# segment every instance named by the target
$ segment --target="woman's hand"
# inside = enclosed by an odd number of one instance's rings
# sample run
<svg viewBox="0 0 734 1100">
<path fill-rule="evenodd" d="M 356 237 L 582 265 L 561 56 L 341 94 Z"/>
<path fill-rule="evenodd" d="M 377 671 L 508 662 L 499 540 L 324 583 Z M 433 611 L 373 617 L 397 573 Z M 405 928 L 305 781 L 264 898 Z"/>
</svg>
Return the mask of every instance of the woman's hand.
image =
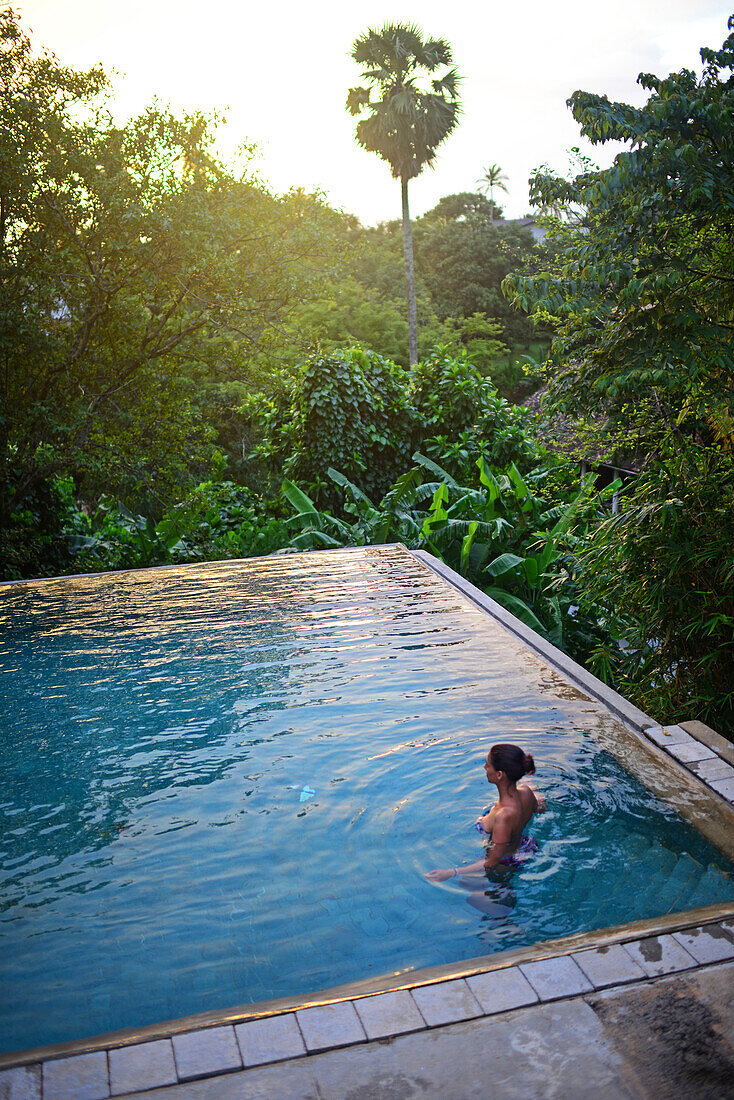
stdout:
<svg viewBox="0 0 734 1100">
<path fill-rule="evenodd" d="M 441 882 L 456 876 L 456 871 L 453 867 L 446 869 L 437 869 L 429 871 L 425 875 L 426 878 L 432 881 Z"/>
</svg>

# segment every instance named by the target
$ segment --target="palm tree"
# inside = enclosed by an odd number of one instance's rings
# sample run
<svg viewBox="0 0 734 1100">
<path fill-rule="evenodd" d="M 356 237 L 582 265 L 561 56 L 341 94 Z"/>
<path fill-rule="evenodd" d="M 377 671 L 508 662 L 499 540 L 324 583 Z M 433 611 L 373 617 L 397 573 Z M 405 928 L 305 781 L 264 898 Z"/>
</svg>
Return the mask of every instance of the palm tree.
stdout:
<svg viewBox="0 0 734 1100">
<path fill-rule="evenodd" d="M 502 190 L 508 194 L 508 190 L 504 182 L 508 178 L 502 171 L 499 165 L 495 164 L 491 164 L 477 181 L 478 187 L 486 193 L 489 192 L 489 199 L 493 208 L 493 216 L 497 217 L 493 197 L 494 189 Z"/>
<path fill-rule="evenodd" d="M 346 105 L 352 115 L 368 112 L 357 124 L 356 139 L 365 150 L 375 152 L 390 165 L 393 177 L 401 180 L 403 237 L 409 336 L 410 364 L 417 362 L 417 321 L 412 237 L 408 201 L 408 181 L 419 175 L 424 166 L 433 164 L 438 146 L 455 128 L 460 108 L 457 92 L 459 80 L 455 69 L 450 69 L 439 78 L 432 79 L 427 91 L 418 83 L 427 76 L 452 63 L 451 46 L 442 39 L 423 39 L 421 31 L 413 25 L 387 24 L 380 29 L 369 29 L 354 42 L 351 56 L 362 68 L 362 77 L 367 86 L 350 89 Z"/>
</svg>

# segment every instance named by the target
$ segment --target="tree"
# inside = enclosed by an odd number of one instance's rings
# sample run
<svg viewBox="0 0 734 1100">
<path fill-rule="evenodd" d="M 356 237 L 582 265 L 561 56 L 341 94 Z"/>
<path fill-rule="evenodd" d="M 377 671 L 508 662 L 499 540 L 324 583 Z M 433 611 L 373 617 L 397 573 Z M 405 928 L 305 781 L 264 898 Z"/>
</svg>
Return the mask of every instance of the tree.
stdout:
<svg viewBox="0 0 734 1100">
<path fill-rule="evenodd" d="M 581 229 L 561 225 L 551 242 L 555 264 L 530 277 L 509 276 L 504 284 L 511 299 L 522 308 L 556 318 L 559 328 L 552 349 L 551 401 L 555 407 L 576 414 L 596 414 L 603 448 L 633 443 L 647 463 L 624 510 L 600 528 L 586 552 L 585 588 L 614 608 L 630 613 L 625 654 L 617 654 L 618 681 L 646 707 L 658 707 L 664 720 L 699 716 L 734 735 L 734 554 L 731 549 L 734 502 L 734 35 L 734 16 L 721 50 L 702 49 L 702 77 L 686 69 L 663 78 L 641 73 L 639 83 L 651 93 L 646 104 L 638 108 L 579 91 L 568 101 L 584 135 L 596 144 L 615 139 L 630 145 L 606 171 L 586 170 L 570 182 L 540 173 L 531 191 L 538 205 L 554 203 L 585 212 Z"/>
<path fill-rule="evenodd" d="M 535 314 L 551 313 L 560 325 L 552 350 L 554 363 L 561 370 L 552 387 L 558 404 L 587 413 L 603 409 L 613 424 L 629 425 L 631 411 L 646 413 L 635 422 L 642 443 L 651 449 L 664 443 L 683 448 L 687 439 L 726 434 L 734 377 L 734 79 L 724 76 L 734 66 L 734 33 L 719 51 L 701 50 L 705 68 L 700 81 L 687 69 L 663 79 L 642 73 L 638 81 L 653 94 L 640 109 L 579 91 L 568 102 L 583 134 L 596 144 L 614 140 L 632 144 L 606 171 L 586 170 L 570 181 L 539 173 L 532 181 L 531 196 L 537 205 L 550 203 L 585 211 L 582 227 L 562 226 L 549 242 L 556 255 L 554 266 L 531 276 L 509 275 L 504 286 L 512 303 Z"/>
<path fill-rule="evenodd" d="M 424 166 L 433 164 L 438 147 L 455 128 L 459 114 L 458 77 L 454 68 L 431 80 L 430 91 L 421 88 L 420 79 L 452 64 L 451 47 L 442 39 L 423 39 L 421 31 L 411 25 L 389 24 L 380 29 L 370 29 L 354 42 L 351 56 L 361 67 L 366 86 L 350 88 L 346 105 L 352 115 L 367 114 L 357 125 L 356 136 L 359 144 L 389 162 L 393 177 L 401 181 L 403 242 L 408 314 L 410 364 L 417 362 L 417 322 L 413 252 L 408 199 L 408 181 L 420 174 Z"/>
<path fill-rule="evenodd" d="M 502 171 L 499 165 L 495 164 L 491 164 L 485 169 L 483 174 L 477 181 L 478 186 L 486 193 L 489 192 L 489 201 L 493 209 L 493 213 L 495 217 L 499 214 L 498 208 L 495 206 L 493 197 L 495 188 L 503 191 L 507 193 L 507 189 L 505 181 L 507 177 Z"/>
<path fill-rule="evenodd" d="M 234 176 L 213 159 L 211 126 L 201 115 L 179 119 L 153 105 L 138 120 L 115 127 L 98 98 L 108 87 L 101 69 L 79 74 L 65 68 L 51 55 L 35 55 L 12 10 L 0 14 L 0 399 L 0 529 L 45 479 L 68 472 L 84 483 L 159 504 L 179 489 L 192 465 L 200 476 L 210 464 L 210 446 L 198 412 L 194 365 L 226 357 L 242 377 L 248 356 L 280 323 L 294 299 L 298 253 L 308 249 L 281 204 L 245 175 Z"/>
<path fill-rule="evenodd" d="M 526 318 L 508 304 L 500 289 L 505 276 L 521 267 L 533 252 L 533 240 L 528 229 L 511 224 L 506 226 L 493 224 L 491 203 L 481 194 L 462 193 L 442 198 L 434 209 L 416 221 L 414 229 L 415 249 L 422 277 L 431 295 L 432 302 L 440 319 L 468 317 L 480 312 L 492 319 L 501 320 L 506 340 L 530 340 L 533 330 Z"/>
</svg>

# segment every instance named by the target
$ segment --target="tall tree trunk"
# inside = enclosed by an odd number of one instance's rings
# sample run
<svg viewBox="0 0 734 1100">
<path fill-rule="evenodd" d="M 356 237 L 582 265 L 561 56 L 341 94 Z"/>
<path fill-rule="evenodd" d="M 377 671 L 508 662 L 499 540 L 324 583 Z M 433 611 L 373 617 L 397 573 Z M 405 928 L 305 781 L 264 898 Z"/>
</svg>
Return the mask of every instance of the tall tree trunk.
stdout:
<svg viewBox="0 0 734 1100">
<path fill-rule="evenodd" d="M 404 259 L 406 286 L 406 295 L 408 314 L 409 360 L 411 367 L 417 363 L 417 315 L 415 289 L 415 282 L 412 234 L 408 202 L 408 182 L 407 178 L 401 178 L 402 208 L 402 226 Z"/>
</svg>

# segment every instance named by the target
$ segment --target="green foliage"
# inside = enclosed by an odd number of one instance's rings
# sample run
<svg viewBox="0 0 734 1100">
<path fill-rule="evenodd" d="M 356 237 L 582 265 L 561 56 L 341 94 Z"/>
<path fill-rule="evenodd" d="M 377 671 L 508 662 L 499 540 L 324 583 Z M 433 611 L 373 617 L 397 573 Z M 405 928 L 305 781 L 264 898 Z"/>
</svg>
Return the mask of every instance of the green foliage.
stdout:
<svg viewBox="0 0 734 1100">
<path fill-rule="evenodd" d="M 551 385 L 549 406 L 592 419 L 600 450 L 622 445 L 647 454 L 646 468 L 620 516 L 602 526 L 581 554 L 583 591 L 627 619 L 624 654 L 599 650 L 599 660 L 614 672 L 624 690 L 662 721 L 700 717 L 733 736 L 734 618 L 731 597 L 734 564 L 732 455 L 734 434 L 734 33 L 730 33 L 720 51 L 702 50 L 703 76 L 684 70 L 663 79 L 643 73 L 639 81 L 651 94 L 640 109 L 579 91 L 568 101 L 584 134 L 597 144 L 613 139 L 630 144 L 609 169 L 598 171 L 588 166 L 570 182 L 539 173 L 532 186 L 536 202 L 567 216 L 551 237 L 550 267 L 531 276 L 509 276 L 505 284 L 512 300 L 522 308 L 558 321 L 551 355 L 558 372 Z"/>
<path fill-rule="evenodd" d="M 0 293 L 3 419 L 0 423 L 0 526 L 6 525 L 40 482 L 70 472 L 88 495 L 108 490 L 148 509 L 159 509 L 216 462 L 212 439 L 197 404 L 196 371 L 220 355 L 242 376 L 250 353 L 276 331 L 297 292 L 300 250 L 308 246 L 309 234 L 292 215 L 289 204 L 272 199 L 254 179 L 227 171 L 212 157 L 212 127 L 201 115 L 177 118 L 155 105 L 125 126 L 114 126 L 97 101 L 107 82 L 100 70 L 74 74 L 51 56 L 35 56 L 12 11 L 0 13 Z"/>
<path fill-rule="evenodd" d="M 424 447 L 431 455 L 447 465 L 456 476 L 464 476 L 481 455 L 489 465 L 504 466 L 513 462 L 525 469 L 539 461 L 539 450 L 529 430 L 530 416 L 524 408 L 512 405 L 499 396 L 491 380 L 484 377 L 471 363 L 466 352 L 451 356 L 445 348 L 438 347 L 413 369 L 411 376 L 411 397 L 419 418 L 419 429 L 416 433 L 416 445 Z"/>
<path fill-rule="evenodd" d="M 528 320 L 510 306 L 500 291 L 505 275 L 532 255 L 532 240 L 527 230 L 491 225 L 488 201 L 480 194 L 446 196 L 426 217 L 417 220 L 414 229 L 420 264 L 415 277 L 419 356 L 425 356 L 434 344 L 445 344 L 455 349 L 466 348 L 481 371 L 492 376 L 504 396 L 513 395 L 522 376 L 518 370 L 509 371 L 502 360 L 507 342 L 526 344 L 533 330 Z M 313 295 L 293 309 L 288 331 L 292 347 L 284 352 L 292 364 L 303 357 L 303 348 L 327 354 L 355 343 L 406 366 L 409 362 L 408 325 L 405 316 L 405 289 L 400 228 L 396 222 L 368 230 L 346 223 L 336 232 L 327 281 L 312 284 Z M 472 217 L 477 232 L 469 232 L 465 220 Z"/>
<path fill-rule="evenodd" d="M 303 335 L 309 337 L 318 352 L 329 355 L 346 346 L 356 344 L 404 365 L 408 363 L 408 326 L 405 318 L 404 293 L 401 301 L 382 298 L 376 290 L 358 280 L 355 276 L 347 274 L 342 276 L 328 287 L 323 297 L 305 303 L 295 311 L 294 321 Z"/>
<path fill-rule="evenodd" d="M 171 509 L 156 523 L 150 517 L 132 513 L 120 503 L 104 497 L 93 515 L 78 517 L 73 535 L 67 526 L 67 541 L 74 570 L 86 572 L 147 567 L 165 564 L 227 559 L 266 555 L 288 546 L 289 536 L 285 521 L 277 515 L 277 507 L 243 487 L 230 482 L 209 482 L 200 483 L 181 502 Z"/>
<path fill-rule="evenodd" d="M 414 231 L 416 261 L 439 318 L 465 318 L 481 313 L 491 320 L 500 321 L 506 341 L 529 341 L 534 330 L 526 316 L 508 303 L 501 290 L 504 278 L 527 263 L 534 251 L 533 239 L 528 229 L 509 224 L 500 226 L 493 224 L 492 204 L 480 194 L 466 193 L 444 197 L 434 209 L 415 222 Z"/>
<path fill-rule="evenodd" d="M 561 324 L 551 351 L 560 372 L 553 386 L 557 406 L 572 411 L 596 411 L 601 402 L 612 424 L 628 422 L 628 406 L 637 409 L 639 439 L 651 448 L 666 440 L 679 448 L 690 437 L 710 438 L 730 432 L 734 379 L 734 237 L 734 85 L 730 75 L 734 62 L 734 33 L 720 52 L 702 51 L 705 69 L 700 81 L 687 69 L 663 79 L 642 73 L 640 83 L 652 93 L 642 108 L 610 102 L 607 98 L 577 91 L 569 102 L 584 134 L 594 142 L 617 140 L 631 143 L 630 151 L 618 154 L 611 169 L 585 171 L 570 182 L 540 174 L 532 183 L 535 202 L 585 209 L 583 229 L 563 227 L 555 237 L 555 267 L 533 276 L 508 276 L 505 285 L 512 301 L 525 310 L 555 315 Z"/>
<path fill-rule="evenodd" d="M 328 500 L 332 494 L 323 490 L 322 474 L 334 463 L 368 493 L 381 494 L 407 462 L 411 453 L 414 416 L 407 392 L 408 374 L 394 363 L 373 353 L 354 348 L 327 356 L 314 356 L 303 365 L 296 379 L 289 403 L 263 410 L 265 439 L 257 454 L 267 457 L 290 477 L 322 488 L 320 499 Z"/>
<path fill-rule="evenodd" d="M 77 510 L 74 499 L 74 489 L 72 479 L 52 478 L 38 482 L 25 498 L 23 507 L 15 510 L 10 523 L 0 529 L 0 580 L 13 580 L 28 577 L 52 576 L 68 571 L 73 559 L 67 535 L 86 531 L 86 517 Z"/>
<path fill-rule="evenodd" d="M 586 592 L 606 608 L 623 607 L 628 621 L 625 633 L 627 648 L 615 654 L 614 673 L 622 692 L 669 723 L 695 716 L 708 722 L 721 732 L 734 736 L 734 481 L 732 456 L 701 448 L 695 457 L 689 452 L 643 474 L 631 503 L 618 515 L 605 520 L 581 552 Z"/>
<path fill-rule="evenodd" d="M 374 353 L 355 348 L 325 356 L 314 356 L 303 365 L 290 392 L 286 391 L 278 401 L 254 400 L 248 404 L 252 415 L 259 417 L 265 438 L 255 453 L 291 479 L 306 485 L 321 507 L 333 506 L 337 499 L 334 488 L 322 479 L 324 472 L 333 465 L 370 497 L 379 498 L 405 469 L 416 446 L 446 458 L 457 471 L 473 463 L 481 453 L 492 463 L 516 462 L 525 467 L 538 459 L 538 450 L 527 430 L 528 413 L 499 397 L 494 386 L 475 369 L 464 351 L 456 356 L 438 346 L 410 372 Z"/>
<path fill-rule="evenodd" d="M 170 525 L 180 528 L 181 518 L 185 516 L 185 526 L 180 529 L 181 541 L 176 560 L 180 561 L 201 560 L 215 560 L 269 555 L 289 544 L 288 530 L 277 503 L 233 482 L 210 482 L 199 484 L 170 515 Z"/>
</svg>

